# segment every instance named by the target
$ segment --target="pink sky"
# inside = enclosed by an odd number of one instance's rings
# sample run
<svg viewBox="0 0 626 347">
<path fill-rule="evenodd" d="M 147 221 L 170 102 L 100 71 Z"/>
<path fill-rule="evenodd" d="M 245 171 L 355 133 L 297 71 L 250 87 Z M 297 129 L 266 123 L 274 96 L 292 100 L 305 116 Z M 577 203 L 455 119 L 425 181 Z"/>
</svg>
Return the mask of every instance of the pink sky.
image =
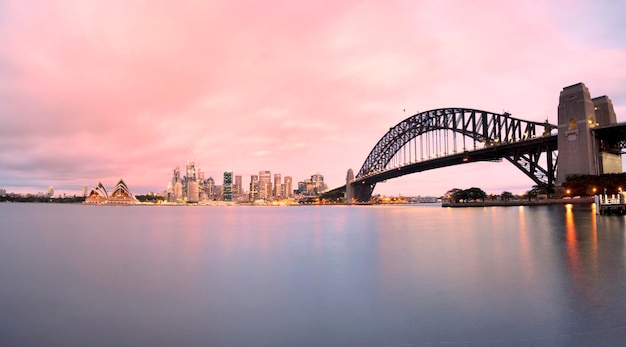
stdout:
<svg viewBox="0 0 626 347">
<path fill-rule="evenodd" d="M 190 160 L 221 185 L 223 171 L 231 170 L 248 184 L 251 175 L 265 169 L 300 181 L 322 172 L 330 188 L 342 185 L 348 168 L 357 172 L 371 149 L 389 128 L 416 112 L 443 107 L 465 107 L 497 112 L 507 111 L 517 118 L 555 123 L 559 92 L 564 86 L 584 82 L 593 96 L 608 95 L 613 101 L 620 122 L 626 121 L 626 36 L 620 16 L 626 8 L 613 1 L 232 1 L 43 1 L 7 0 L 0 4 L 0 188 L 16 192 L 40 192 L 54 185 L 56 192 L 79 193 L 83 185 L 94 187 L 99 181 L 111 188 L 122 177 L 135 194 L 164 190 L 174 168 Z M 520 194 L 535 184 L 511 164 L 506 162 L 470 164 L 405 176 L 377 186 L 375 194 L 441 195 L 451 188 L 481 187 L 485 192 L 500 194 L 504 189 Z"/>
</svg>

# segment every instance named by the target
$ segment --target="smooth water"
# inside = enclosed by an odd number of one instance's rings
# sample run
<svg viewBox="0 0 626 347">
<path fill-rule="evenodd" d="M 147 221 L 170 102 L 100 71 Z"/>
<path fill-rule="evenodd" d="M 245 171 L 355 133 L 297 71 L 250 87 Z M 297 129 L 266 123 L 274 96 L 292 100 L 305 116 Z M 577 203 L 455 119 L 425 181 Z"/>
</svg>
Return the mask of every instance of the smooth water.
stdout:
<svg viewBox="0 0 626 347">
<path fill-rule="evenodd" d="M 436 206 L 177 207 L 155 206 L 116 207 L 76 205 L 0 203 L 0 346 L 411 346 L 434 345 L 613 345 L 626 341 L 626 217 L 596 216 L 589 206 L 494 207 L 453 209 Z"/>
</svg>

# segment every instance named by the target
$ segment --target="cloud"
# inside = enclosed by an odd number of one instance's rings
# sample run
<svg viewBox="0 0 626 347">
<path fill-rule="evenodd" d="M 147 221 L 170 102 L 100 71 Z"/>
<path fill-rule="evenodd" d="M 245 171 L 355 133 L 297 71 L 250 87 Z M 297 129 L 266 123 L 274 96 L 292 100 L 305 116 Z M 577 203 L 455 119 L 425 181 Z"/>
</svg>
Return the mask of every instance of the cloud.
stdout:
<svg viewBox="0 0 626 347">
<path fill-rule="evenodd" d="M 564 7 L 539 1 L 521 2 L 465 1 L 413 2 L 347 2 L 238 1 L 234 2 L 108 1 L 68 1 L 60 2 L 5 1 L 0 4 L 0 98 L 0 186 L 59 185 L 93 185 L 99 180 L 123 178 L 149 190 L 162 190 L 173 168 L 191 160 L 217 178 L 227 168 L 247 175 L 268 169 L 300 180 L 320 171 L 332 186 L 342 184 L 348 167 L 356 170 L 385 131 L 414 112 L 443 107 L 468 107 L 497 112 L 505 110 L 522 119 L 556 121 L 558 94 L 564 86 L 583 81 L 594 95 L 608 94 L 613 101 L 620 120 L 626 108 L 622 87 L 626 79 L 624 37 L 610 33 L 621 32 L 616 16 L 598 16 L 617 12 L 608 10 L 610 2 L 582 2 Z M 446 190 L 451 187 L 419 186 L 426 173 L 410 176 L 413 192 Z M 484 171 L 470 176 L 484 178 Z M 575 25 L 584 20 L 585 28 Z"/>
</svg>

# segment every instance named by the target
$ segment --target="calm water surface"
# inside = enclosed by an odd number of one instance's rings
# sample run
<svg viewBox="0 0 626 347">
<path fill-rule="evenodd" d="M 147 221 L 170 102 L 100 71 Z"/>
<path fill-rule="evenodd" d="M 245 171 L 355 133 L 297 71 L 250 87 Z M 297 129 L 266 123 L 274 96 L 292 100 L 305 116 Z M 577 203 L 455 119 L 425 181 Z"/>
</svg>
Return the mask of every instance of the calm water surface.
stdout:
<svg viewBox="0 0 626 347">
<path fill-rule="evenodd" d="M 0 203 L 0 346 L 406 346 L 445 345 L 617 345 L 626 340 L 626 217 L 596 216 L 589 206 L 504 207 L 452 209 L 435 206 L 173 207 L 120 207 Z"/>
</svg>

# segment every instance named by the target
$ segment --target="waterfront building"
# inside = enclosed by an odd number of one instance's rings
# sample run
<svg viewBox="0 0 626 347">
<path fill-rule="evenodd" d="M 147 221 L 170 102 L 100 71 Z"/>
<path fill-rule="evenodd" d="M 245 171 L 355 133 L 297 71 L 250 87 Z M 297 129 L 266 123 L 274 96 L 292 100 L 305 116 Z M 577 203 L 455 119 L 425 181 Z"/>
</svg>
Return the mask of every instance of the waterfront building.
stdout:
<svg viewBox="0 0 626 347">
<path fill-rule="evenodd" d="M 216 190 L 214 178 L 210 177 L 205 181 L 204 188 L 204 189 L 207 199 L 212 200 L 216 198 L 217 191 Z"/>
<path fill-rule="evenodd" d="M 253 202 L 259 198 L 259 193 L 258 195 L 259 187 L 259 177 L 256 175 L 251 175 L 250 185 L 249 190 L 249 200 Z"/>
<path fill-rule="evenodd" d="M 175 202 L 183 200 L 182 194 L 183 190 L 183 186 L 181 181 L 180 170 L 177 166 L 173 171 L 173 175 L 171 179 L 168 183 L 166 193 L 167 191 L 166 197 L 168 202 Z"/>
<path fill-rule="evenodd" d="M 306 194 L 307 190 L 307 186 L 305 181 L 302 181 L 298 182 L 298 193 L 301 194 Z"/>
<path fill-rule="evenodd" d="M 121 178 L 114 188 L 110 196 L 100 181 L 96 188 L 92 189 L 89 195 L 85 200 L 85 204 L 103 204 L 124 205 L 135 204 L 139 202 L 130 191 L 128 187 Z"/>
<path fill-rule="evenodd" d="M 234 176 L 233 193 L 233 199 L 236 200 L 241 200 L 242 194 L 243 194 L 242 181 L 242 176 L 240 175 L 236 175 Z"/>
<path fill-rule="evenodd" d="M 181 202 L 184 200 L 183 197 L 183 186 L 182 182 L 178 181 L 174 183 L 173 190 L 174 194 L 173 195 L 174 198 L 173 199 L 174 202 Z"/>
<path fill-rule="evenodd" d="M 223 189 L 223 200 L 226 201 L 233 201 L 233 172 L 231 171 L 226 171 L 228 172 L 224 172 Z"/>
<path fill-rule="evenodd" d="M 204 176 L 205 178 L 204 172 L 198 168 L 197 173 L 198 192 L 199 194 L 199 201 L 203 201 L 207 200 L 207 197 L 205 193 L 205 181 Z"/>
<path fill-rule="evenodd" d="M 96 188 L 92 189 L 88 196 L 85 200 L 85 203 L 90 204 L 104 204 L 107 202 L 108 198 L 108 194 L 105 188 L 100 181 L 98 185 Z"/>
<path fill-rule="evenodd" d="M 188 187 L 187 202 L 190 203 L 195 203 L 199 202 L 199 185 L 197 181 L 191 181 L 188 183 Z"/>
<path fill-rule="evenodd" d="M 292 177 L 290 176 L 285 176 L 284 179 L 284 189 L 283 187 L 284 193 L 284 197 L 289 198 L 293 196 L 293 192 Z"/>
<path fill-rule="evenodd" d="M 269 171 L 260 171 L 259 174 L 259 199 L 266 199 L 271 198 L 272 194 L 271 172 Z"/>
<path fill-rule="evenodd" d="M 281 174 L 279 173 L 275 173 L 274 176 L 274 192 L 273 196 L 277 198 L 281 198 L 283 195 L 282 191 Z"/>
<path fill-rule="evenodd" d="M 195 166 L 195 162 L 191 161 L 187 161 L 186 168 L 186 175 L 184 181 L 184 186 L 185 200 L 189 202 L 193 201 L 197 202 L 198 198 L 196 195 L 192 196 L 190 195 L 196 193 L 191 191 L 193 189 L 197 190 L 197 185 L 195 185 L 192 188 L 190 183 L 197 182 L 196 171 Z"/>
<path fill-rule="evenodd" d="M 121 178 L 115 187 L 112 194 L 109 197 L 107 203 L 110 204 L 123 204 L 121 205 L 129 204 L 133 204 L 138 203 L 137 199 L 136 199 L 122 179 Z"/>
<path fill-rule="evenodd" d="M 82 192 L 82 196 L 85 197 L 87 197 L 88 189 L 88 187 L 87 186 L 83 186 Z"/>
<path fill-rule="evenodd" d="M 49 186 L 47 192 L 47 196 L 52 198 L 54 195 L 54 188 L 51 186 Z"/>
<path fill-rule="evenodd" d="M 304 181 L 298 183 L 298 190 L 300 194 L 313 195 L 318 195 L 322 193 L 327 190 L 327 186 L 324 182 L 323 175 L 318 173 L 311 176 L 311 178 Z"/>
</svg>

